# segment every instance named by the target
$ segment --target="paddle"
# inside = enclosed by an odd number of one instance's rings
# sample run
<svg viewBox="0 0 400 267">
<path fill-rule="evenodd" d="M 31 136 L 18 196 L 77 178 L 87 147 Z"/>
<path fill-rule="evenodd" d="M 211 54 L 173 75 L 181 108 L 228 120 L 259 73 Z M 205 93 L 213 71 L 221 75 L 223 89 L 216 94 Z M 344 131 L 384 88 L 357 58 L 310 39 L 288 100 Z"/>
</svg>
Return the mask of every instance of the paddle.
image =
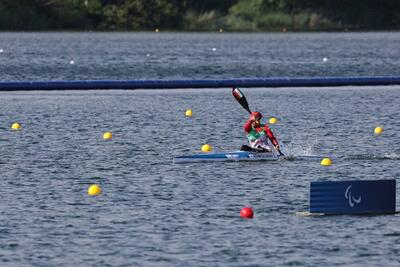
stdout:
<svg viewBox="0 0 400 267">
<path fill-rule="evenodd" d="M 235 88 L 232 88 L 232 94 L 234 97 L 245 110 L 250 114 L 252 113 L 250 109 L 246 98 L 242 92 L 237 88 L 233 87 Z M 280 155 L 285 157 L 285 156 L 278 148 L 277 151 L 279 154 Z"/>
<path fill-rule="evenodd" d="M 232 91 L 232 93 L 234 97 L 244 109 L 248 111 L 249 114 L 251 114 L 251 112 L 247 101 L 246 98 L 242 92 L 237 88 L 233 88 Z"/>
</svg>

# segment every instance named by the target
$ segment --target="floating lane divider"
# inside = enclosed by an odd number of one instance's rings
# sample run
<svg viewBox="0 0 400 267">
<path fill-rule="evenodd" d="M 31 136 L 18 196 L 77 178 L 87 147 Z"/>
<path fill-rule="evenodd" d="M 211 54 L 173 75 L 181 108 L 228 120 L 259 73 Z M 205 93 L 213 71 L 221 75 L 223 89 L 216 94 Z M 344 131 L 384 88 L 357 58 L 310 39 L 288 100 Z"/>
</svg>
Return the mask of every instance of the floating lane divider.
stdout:
<svg viewBox="0 0 400 267">
<path fill-rule="evenodd" d="M 396 180 L 393 179 L 389 180 L 364 180 L 342 181 L 330 181 L 310 182 L 309 214 L 323 214 L 327 215 L 340 214 L 390 214 L 396 212 Z"/>
<path fill-rule="evenodd" d="M 173 89 L 196 88 L 221 88 L 240 87 L 245 88 L 254 87 L 313 87 L 336 86 L 359 86 L 396 85 L 400 85 L 400 76 L 374 76 L 369 77 L 323 77 L 301 78 L 248 78 L 226 79 L 176 80 L 95 80 L 73 81 L 16 81 L 0 82 L 0 91 L 38 90 L 96 90 L 119 89 L 129 90 L 142 89 Z"/>
</svg>

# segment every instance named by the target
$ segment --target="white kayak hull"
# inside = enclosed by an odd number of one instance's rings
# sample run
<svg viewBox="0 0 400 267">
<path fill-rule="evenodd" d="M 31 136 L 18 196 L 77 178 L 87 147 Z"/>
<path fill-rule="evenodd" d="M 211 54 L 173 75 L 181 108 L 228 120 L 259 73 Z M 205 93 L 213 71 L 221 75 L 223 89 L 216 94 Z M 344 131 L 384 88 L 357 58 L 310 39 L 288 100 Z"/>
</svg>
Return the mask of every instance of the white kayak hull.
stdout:
<svg viewBox="0 0 400 267">
<path fill-rule="evenodd" d="M 184 163 L 197 162 L 218 161 L 275 161 L 281 159 L 273 153 L 264 152 L 264 153 L 251 152 L 241 151 L 234 151 L 236 152 L 214 153 L 206 153 L 191 155 L 174 157 L 174 163 Z"/>
</svg>

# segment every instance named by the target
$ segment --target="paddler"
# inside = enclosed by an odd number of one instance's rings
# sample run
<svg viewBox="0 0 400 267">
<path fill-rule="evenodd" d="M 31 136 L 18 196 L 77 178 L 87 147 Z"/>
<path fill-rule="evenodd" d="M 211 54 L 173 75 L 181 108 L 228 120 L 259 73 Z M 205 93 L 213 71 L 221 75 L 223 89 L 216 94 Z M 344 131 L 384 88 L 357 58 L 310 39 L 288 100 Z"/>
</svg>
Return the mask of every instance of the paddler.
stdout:
<svg viewBox="0 0 400 267">
<path fill-rule="evenodd" d="M 256 111 L 251 113 L 249 118 L 244 125 L 244 131 L 246 132 L 250 147 L 244 145 L 241 150 L 246 150 L 244 151 L 252 150 L 262 152 L 271 152 L 272 150 L 269 144 L 268 138 L 272 144 L 279 153 L 281 153 L 280 150 L 279 143 L 270 129 L 266 124 L 261 124 L 261 119 L 262 121 L 263 116 L 260 112 Z"/>
</svg>

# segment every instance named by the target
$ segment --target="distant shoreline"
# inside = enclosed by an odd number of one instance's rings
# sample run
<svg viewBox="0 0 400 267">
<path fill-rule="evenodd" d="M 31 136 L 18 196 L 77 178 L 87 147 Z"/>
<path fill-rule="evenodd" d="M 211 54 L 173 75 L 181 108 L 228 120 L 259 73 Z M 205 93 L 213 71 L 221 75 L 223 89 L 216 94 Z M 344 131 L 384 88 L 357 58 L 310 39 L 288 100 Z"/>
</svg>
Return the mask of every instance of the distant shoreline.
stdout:
<svg viewBox="0 0 400 267">
<path fill-rule="evenodd" d="M 366 0 L 344 5 L 339 1 L 294 1 L 260 0 L 188 1 L 172 1 L 166 0 L 150 1 L 142 0 L 128 1 L 88 0 L 82 1 L 64 0 L 42 1 L 30 1 L 14 0 L 4 3 L 0 1 L 0 31 L 137 31 L 153 31 L 157 29 L 177 32 L 184 31 L 205 32 L 222 30 L 229 32 L 334 32 L 349 31 L 353 32 L 378 31 L 396 31 L 400 30 L 399 12 L 400 8 L 400 2 L 392 1 L 384 4 L 380 1 Z"/>
</svg>

